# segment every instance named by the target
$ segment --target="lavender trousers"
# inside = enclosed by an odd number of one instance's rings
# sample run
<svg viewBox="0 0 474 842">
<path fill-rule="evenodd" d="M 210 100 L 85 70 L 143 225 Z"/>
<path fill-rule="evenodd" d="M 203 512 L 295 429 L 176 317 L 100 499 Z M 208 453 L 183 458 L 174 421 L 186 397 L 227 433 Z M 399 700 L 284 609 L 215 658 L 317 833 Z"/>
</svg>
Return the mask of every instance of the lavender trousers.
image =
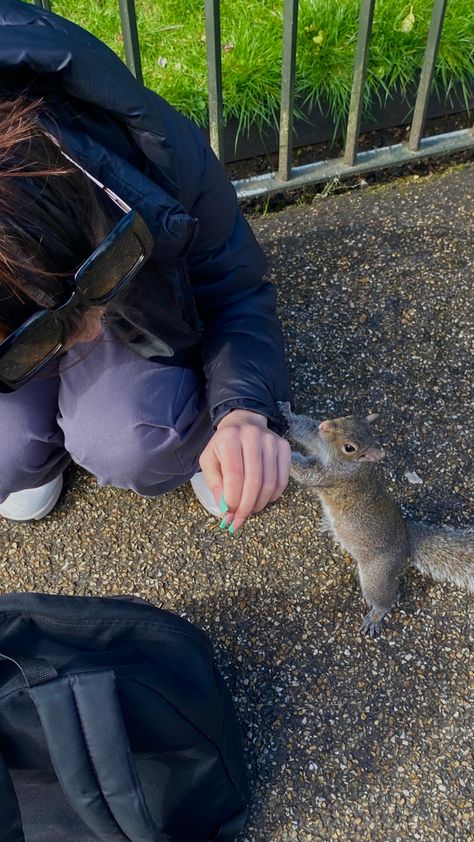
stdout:
<svg viewBox="0 0 474 842">
<path fill-rule="evenodd" d="M 0 396 L 0 503 L 11 493 L 45 484 L 60 474 L 71 460 L 96 476 L 99 484 L 129 489 L 145 496 L 157 496 L 187 481 L 196 471 L 200 454 L 212 435 L 210 416 L 206 408 L 203 383 L 192 369 L 164 365 L 142 358 L 107 332 L 98 343 L 77 345 L 64 356 L 59 376 L 37 378 L 14 393 Z"/>
</svg>

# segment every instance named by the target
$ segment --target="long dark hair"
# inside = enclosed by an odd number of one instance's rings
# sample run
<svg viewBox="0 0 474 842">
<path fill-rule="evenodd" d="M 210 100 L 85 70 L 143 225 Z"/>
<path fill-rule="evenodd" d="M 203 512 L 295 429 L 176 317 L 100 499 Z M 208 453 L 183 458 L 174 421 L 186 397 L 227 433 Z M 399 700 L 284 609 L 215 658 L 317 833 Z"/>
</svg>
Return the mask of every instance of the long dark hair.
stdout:
<svg viewBox="0 0 474 842">
<path fill-rule="evenodd" d="M 45 134 L 40 125 L 40 116 L 47 106 L 43 99 L 29 100 L 23 96 L 0 102 L 0 341 L 40 307 L 52 308 L 66 299 L 68 289 L 67 280 L 97 246 L 111 227 L 89 179 L 64 159 L 55 143 Z M 81 314 L 75 317 L 78 328 Z"/>
</svg>

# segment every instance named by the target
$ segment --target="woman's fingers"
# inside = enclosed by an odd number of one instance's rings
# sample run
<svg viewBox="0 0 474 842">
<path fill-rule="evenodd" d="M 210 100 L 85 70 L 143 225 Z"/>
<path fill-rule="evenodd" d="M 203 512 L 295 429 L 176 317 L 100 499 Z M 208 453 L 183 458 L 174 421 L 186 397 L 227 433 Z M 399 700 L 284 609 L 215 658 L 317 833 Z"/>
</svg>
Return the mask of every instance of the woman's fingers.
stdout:
<svg viewBox="0 0 474 842">
<path fill-rule="evenodd" d="M 276 435 L 268 434 L 264 439 L 262 445 L 262 480 L 259 495 L 254 507 L 255 512 L 260 511 L 271 502 L 275 502 L 281 495 L 288 484 L 291 455 L 291 449 L 288 442 Z"/>
<path fill-rule="evenodd" d="M 222 494 L 230 512 L 235 512 L 241 499 L 244 474 L 242 458 L 242 451 L 239 436 L 234 434 L 232 429 L 217 431 L 201 455 L 200 460 L 200 466 L 203 472 L 207 485 L 213 492 L 217 505 L 220 505 L 220 499 Z"/>
<path fill-rule="evenodd" d="M 235 530 L 239 528 L 252 513 L 257 510 L 256 505 L 262 488 L 263 476 L 262 443 L 262 435 L 267 433 L 256 427 L 250 425 L 242 431 L 240 439 L 242 456 L 243 472 L 243 480 L 241 496 L 232 521 Z"/>
<path fill-rule="evenodd" d="M 222 494 L 228 507 L 225 519 L 228 524 L 232 523 L 234 530 L 238 529 L 253 512 L 261 511 L 268 503 L 277 500 L 283 492 L 288 482 L 291 456 L 291 451 L 288 442 L 268 429 L 264 418 L 255 413 L 243 412 L 232 413 L 225 418 L 201 455 L 200 462 L 207 484 L 211 489 L 218 505 Z"/>
</svg>

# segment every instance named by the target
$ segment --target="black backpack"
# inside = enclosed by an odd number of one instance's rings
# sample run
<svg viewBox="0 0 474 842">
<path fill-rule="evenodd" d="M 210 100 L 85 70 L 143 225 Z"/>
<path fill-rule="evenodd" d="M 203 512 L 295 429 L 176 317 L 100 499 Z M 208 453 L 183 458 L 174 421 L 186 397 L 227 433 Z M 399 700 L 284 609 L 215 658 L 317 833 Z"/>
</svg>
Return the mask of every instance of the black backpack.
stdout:
<svg viewBox="0 0 474 842">
<path fill-rule="evenodd" d="M 207 636 L 182 618 L 137 599 L 53 596 L 35 593 L 0 595 L 0 842 L 201 842 L 234 840 L 245 824 L 248 794 L 240 732 L 230 696 L 214 664 Z"/>
</svg>

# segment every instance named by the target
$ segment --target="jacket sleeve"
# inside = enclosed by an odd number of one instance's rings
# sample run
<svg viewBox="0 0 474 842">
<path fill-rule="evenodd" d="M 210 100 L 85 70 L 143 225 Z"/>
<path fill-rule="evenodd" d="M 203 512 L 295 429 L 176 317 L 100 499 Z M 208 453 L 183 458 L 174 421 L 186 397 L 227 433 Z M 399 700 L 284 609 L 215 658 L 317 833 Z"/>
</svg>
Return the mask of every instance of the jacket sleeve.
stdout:
<svg viewBox="0 0 474 842">
<path fill-rule="evenodd" d="M 259 412 L 268 418 L 270 428 L 281 434 L 286 426 L 276 406 L 276 400 L 290 400 L 290 392 L 281 327 L 276 314 L 276 293 L 273 285 L 263 279 L 267 264 L 262 251 L 238 206 L 235 191 L 211 149 L 202 142 L 203 169 L 199 192 L 190 213 L 199 221 L 199 231 L 188 258 L 191 279 L 199 313 L 205 327 L 202 349 L 204 370 L 207 386 L 207 398 L 214 426 L 225 415 L 235 408 L 245 408 Z"/>
</svg>

